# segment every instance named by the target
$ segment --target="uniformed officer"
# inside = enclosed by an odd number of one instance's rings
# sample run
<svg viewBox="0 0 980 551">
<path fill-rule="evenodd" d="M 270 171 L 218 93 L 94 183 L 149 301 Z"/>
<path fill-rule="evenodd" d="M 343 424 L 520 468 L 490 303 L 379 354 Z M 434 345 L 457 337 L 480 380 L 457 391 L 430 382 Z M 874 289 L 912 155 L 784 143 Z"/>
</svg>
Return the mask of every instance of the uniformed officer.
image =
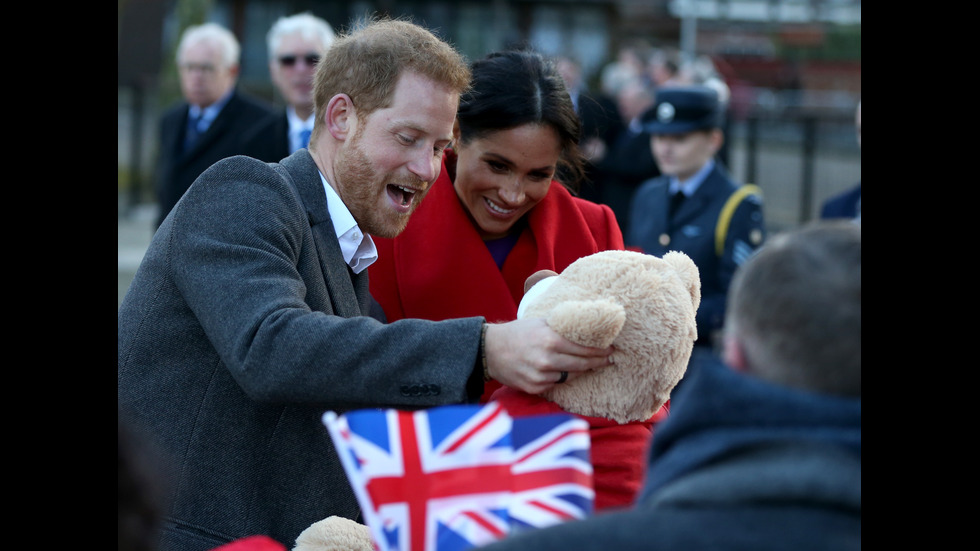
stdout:
<svg viewBox="0 0 980 551">
<path fill-rule="evenodd" d="M 720 336 L 724 318 L 727 293 L 734 272 L 765 240 L 765 231 L 761 196 L 754 186 L 745 187 L 731 179 L 716 157 L 724 139 L 722 130 L 723 110 L 716 91 L 706 86 L 674 86 L 658 89 L 654 105 L 640 118 L 645 130 L 651 134 L 651 148 L 662 174 L 641 184 L 632 198 L 630 224 L 626 236 L 626 244 L 658 257 L 670 250 L 682 251 L 699 267 L 702 298 L 696 317 L 698 333 L 697 346 L 712 346 Z"/>
</svg>

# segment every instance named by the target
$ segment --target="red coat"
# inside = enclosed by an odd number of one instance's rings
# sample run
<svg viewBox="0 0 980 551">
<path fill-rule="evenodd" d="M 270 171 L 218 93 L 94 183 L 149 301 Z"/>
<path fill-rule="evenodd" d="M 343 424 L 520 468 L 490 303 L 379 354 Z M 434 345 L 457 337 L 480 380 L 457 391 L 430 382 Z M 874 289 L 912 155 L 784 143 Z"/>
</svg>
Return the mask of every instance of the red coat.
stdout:
<svg viewBox="0 0 980 551">
<path fill-rule="evenodd" d="M 588 422 L 590 428 L 591 448 L 591 457 L 595 495 L 594 507 L 596 512 L 611 508 L 624 508 L 632 505 L 644 481 L 648 449 L 653 433 L 653 425 L 666 418 L 668 413 L 668 407 L 665 403 L 650 419 L 622 424 L 607 418 L 577 415 Z M 513 417 L 565 412 L 559 405 L 542 397 L 525 393 L 508 387 L 503 387 L 492 394 L 492 400 L 497 401 Z"/>
<path fill-rule="evenodd" d="M 538 270 L 548 269 L 560 272 L 578 258 L 604 250 L 625 248 L 622 234 L 611 208 L 572 196 L 560 183 L 553 181 L 545 198 L 527 214 L 527 224 L 500 271 L 455 193 L 444 159 L 440 175 L 418 208 L 412 215 L 406 229 L 394 239 L 373 238 L 380 258 L 369 268 L 370 292 L 383 308 L 389 322 L 405 318 L 437 320 L 483 315 L 489 322 L 502 322 L 515 320 L 526 278 Z M 491 380 L 486 386 L 481 403 L 485 403 L 499 384 Z"/>
</svg>

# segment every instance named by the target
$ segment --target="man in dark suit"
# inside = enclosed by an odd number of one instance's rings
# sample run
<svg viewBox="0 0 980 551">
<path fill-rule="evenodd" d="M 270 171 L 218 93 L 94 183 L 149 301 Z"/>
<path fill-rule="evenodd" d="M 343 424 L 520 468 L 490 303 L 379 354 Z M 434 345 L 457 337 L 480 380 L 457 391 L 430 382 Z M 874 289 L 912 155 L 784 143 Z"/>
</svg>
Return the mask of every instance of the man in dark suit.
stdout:
<svg viewBox="0 0 980 551">
<path fill-rule="evenodd" d="M 598 181 L 597 165 L 604 158 L 615 139 L 620 133 L 624 126 L 621 120 L 615 100 L 600 92 L 592 93 L 583 77 L 580 62 L 568 56 L 559 56 L 556 60 L 557 69 L 563 79 L 581 123 L 581 137 L 579 147 L 586 161 L 585 173 L 586 177 L 578 196 L 597 203 L 602 202 Z"/>
<path fill-rule="evenodd" d="M 724 139 L 722 131 L 722 105 L 715 90 L 706 86 L 673 86 L 659 89 L 653 106 L 643 116 L 642 123 L 646 131 L 652 135 L 650 146 L 663 175 L 643 183 L 637 190 L 631 205 L 630 227 L 625 237 L 626 245 L 638 247 L 644 252 L 660 257 L 669 250 L 684 251 L 695 263 L 700 271 L 702 299 L 696 316 L 698 335 L 695 345 L 712 348 L 723 324 L 727 294 L 734 272 L 763 243 L 765 231 L 760 194 L 740 194 L 741 185 L 733 181 L 715 157 Z"/>
<path fill-rule="evenodd" d="M 240 46 L 233 33 L 213 22 L 201 25 L 188 28 L 183 34 L 177 50 L 177 61 L 183 100 L 166 111 L 160 121 L 160 149 L 155 186 L 159 207 L 158 228 L 197 176 L 219 159 L 242 153 L 241 136 L 245 131 L 271 112 L 271 106 L 236 90 L 239 67 Z"/>
<path fill-rule="evenodd" d="M 325 20 L 307 13 L 279 18 L 267 34 L 270 78 L 287 106 L 262 120 L 243 137 L 245 154 L 264 161 L 273 162 L 281 160 L 300 148 L 307 147 L 314 123 L 313 81 L 315 65 L 324 54 L 335 38 L 335 32 Z"/>
<path fill-rule="evenodd" d="M 857 185 L 838 194 L 826 200 L 822 206 L 820 218 L 825 219 L 842 218 L 851 219 L 860 222 L 861 206 L 861 183 L 858 181 Z M 861 102 L 859 101 L 856 109 L 855 120 L 857 143 L 860 150 L 861 145 Z"/>
<path fill-rule="evenodd" d="M 596 164 L 595 177 L 599 195 L 599 202 L 609 205 L 613 210 L 622 229 L 625 234 L 630 225 L 630 202 L 639 185 L 643 182 L 662 174 L 650 149 L 650 135 L 642 125 L 640 120 L 642 115 L 653 104 L 655 92 L 643 77 L 635 76 L 625 83 L 617 94 L 617 107 L 623 124 L 619 126 L 619 131 L 610 144 L 603 159 Z"/>
<path fill-rule="evenodd" d="M 482 316 L 434 322 L 408 319 L 385 324 L 369 316 L 371 302 L 367 268 L 377 257 L 372 235 L 393 237 L 400 233 L 441 170 L 443 152 L 450 144 L 460 93 L 469 86 L 470 70 L 461 54 L 423 28 L 403 20 L 382 19 L 337 39 L 317 66 L 314 89 L 316 120 L 309 149 L 300 149 L 277 164 L 238 155 L 215 163 L 194 182 L 155 234 L 118 312 L 118 398 L 120 414 L 153 439 L 171 463 L 160 551 L 206 551 L 242 537 L 263 534 L 291 547 L 297 536 L 311 524 L 331 515 L 359 519 L 357 502 L 322 419 L 323 412 L 380 407 L 411 409 L 478 401 L 489 378 L 536 395 L 590 370 L 608 367 L 612 348 L 584 348 L 560 337 L 540 318 L 489 324 Z"/>
</svg>

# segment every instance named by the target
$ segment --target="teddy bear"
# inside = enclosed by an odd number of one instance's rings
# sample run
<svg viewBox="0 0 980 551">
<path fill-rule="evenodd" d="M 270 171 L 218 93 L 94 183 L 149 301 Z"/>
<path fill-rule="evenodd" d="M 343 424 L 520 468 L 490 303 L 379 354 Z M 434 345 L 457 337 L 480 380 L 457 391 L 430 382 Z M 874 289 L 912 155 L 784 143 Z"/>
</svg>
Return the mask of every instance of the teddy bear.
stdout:
<svg viewBox="0 0 980 551">
<path fill-rule="evenodd" d="M 589 425 L 596 512 L 631 505 L 645 475 L 646 452 L 655 424 L 667 416 L 670 393 L 685 374 L 697 335 L 695 315 L 701 300 L 699 270 L 686 254 L 672 250 L 660 257 L 629 250 L 601 251 L 578 259 L 559 273 L 540 271 L 527 279 L 526 292 L 518 309 L 518 318 L 543 317 L 558 334 L 576 343 L 597 347 L 613 346 L 612 365 L 560 383 L 540 395 L 532 395 L 504 386 L 491 395 L 512 416 L 568 412 L 585 419 Z M 298 539 L 294 551 L 330 551 L 343 548 L 352 551 L 374 551 L 367 526 L 337 517 L 329 517 L 310 526 Z"/>
<path fill-rule="evenodd" d="M 571 263 L 559 276 L 537 273 L 528 280 L 530 286 L 520 304 L 518 317 L 544 317 L 556 332 L 578 344 L 599 347 L 614 346 L 613 365 L 558 384 L 538 396 L 503 386 L 490 397 L 501 403 L 511 416 L 569 412 L 589 421 L 596 511 L 632 505 L 644 477 L 646 453 L 654 425 L 667 417 L 669 394 L 685 373 L 697 334 L 695 316 L 700 300 L 700 281 L 698 268 L 686 254 L 672 250 L 661 257 L 628 250 L 598 251 Z"/>
</svg>

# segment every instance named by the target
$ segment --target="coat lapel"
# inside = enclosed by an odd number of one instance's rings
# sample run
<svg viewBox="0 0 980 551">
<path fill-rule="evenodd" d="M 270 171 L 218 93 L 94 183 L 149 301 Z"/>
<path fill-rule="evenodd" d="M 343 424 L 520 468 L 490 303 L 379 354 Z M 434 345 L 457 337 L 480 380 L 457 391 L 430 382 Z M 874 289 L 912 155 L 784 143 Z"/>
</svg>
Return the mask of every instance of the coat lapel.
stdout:
<svg viewBox="0 0 980 551">
<path fill-rule="evenodd" d="M 237 117 L 240 106 L 237 92 L 233 92 L 226 105 L 221 109 L 204 134 L 200 135 L 191 148 L 184 152 L 184 160 L 188 162 L 205 150 L 225 132 L 225 128 Z M 182 127 L 186 133 L 188 114 L 185 114 L 185 123 Z M 180 144 L 182 144 L 184 133 L 180 133 Z"/>
<path fill-rule="evenodd" d="M 293 186 L 298 192 L 308 216 L 321 268 L 324 273 L 335 314 L 345 317 L 353 317 L 368 313 L 370 300 L 367 270 L 358 275 L 353 274 L 344 260 L 328 209 L 325 195 L 318 170 L 308 150 L 302 149 L 282 160 L 280 164 L 287 170 L 291 177 Z"/>
</svg>

